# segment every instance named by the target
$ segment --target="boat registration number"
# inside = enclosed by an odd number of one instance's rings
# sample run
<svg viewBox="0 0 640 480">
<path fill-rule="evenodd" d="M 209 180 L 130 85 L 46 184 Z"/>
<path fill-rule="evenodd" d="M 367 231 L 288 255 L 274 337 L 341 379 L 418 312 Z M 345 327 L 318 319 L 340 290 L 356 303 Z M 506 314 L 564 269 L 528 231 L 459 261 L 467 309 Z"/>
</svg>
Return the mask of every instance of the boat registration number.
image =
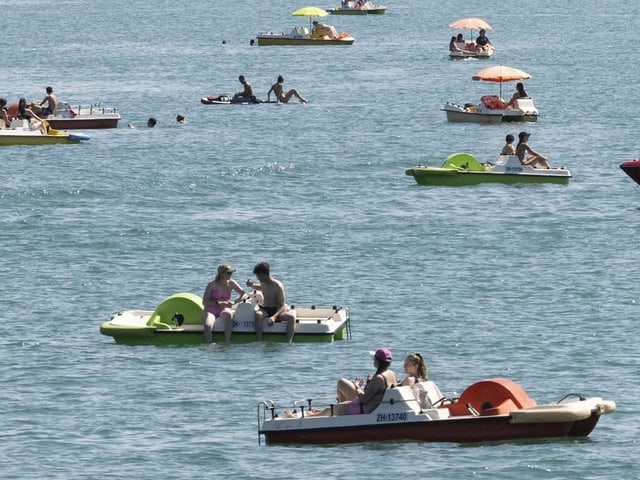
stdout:
<svg viewBox="0 0 640 480">
<path fill-rule="evenodd" d="M 406 421 L 407 419 L 407 412 L 403 413 L 383 413 L 377 414 L 376 422 L 379 423 L 387 422 L 391 422 Z"/>
</svg>

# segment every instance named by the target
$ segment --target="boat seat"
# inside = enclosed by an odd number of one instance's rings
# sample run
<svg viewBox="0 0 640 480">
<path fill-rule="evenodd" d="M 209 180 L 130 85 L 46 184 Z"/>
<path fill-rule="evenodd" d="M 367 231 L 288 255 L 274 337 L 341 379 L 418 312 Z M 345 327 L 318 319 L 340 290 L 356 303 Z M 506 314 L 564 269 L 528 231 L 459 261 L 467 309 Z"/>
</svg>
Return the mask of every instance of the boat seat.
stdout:
<svg viewBox="0 0 640 480">
<path fill-rule="evenodd" d="M 515 104 L 516 108 L 526 113 L 532 112 L 533 113 L 537 113 L 537 109 L 534 104 L 532 99 L 528 97 L 526 98 L 517 99 Z"/>
<path fill-rule="evenodd" d="M 303 37 L 309 35 L 309 30 L 305 27 L 304 27 L 299 26 L 294 28 L 291 32 L 293 36 Z"/>
<path fill-rule="evenodd" d="M 432 381 L 427 381 L 421 382 L 415 384 L 411 387 L 415 398 L 422 409 L 430 409 L 433 405 L 442 400 L 444 396 L 436 384 Z"/>
<path fill-rule="evenodd" d="M 504 165 L 506 169 L 513 168 L 522 169 L 522 164 L 519 159 L 517 155 L 499 155 L 495 165 Z"/>
<path fill-rule="evenodd" d="M 412 386 L 402 386 L 400 387 L 395 387 L 387 390 L 383 398 L 382 403 L 378 408 L 382 407 L 384 404 L 384 407 L 392 406 L 397 403 L 401 403 L 406 406 L 406 408 L 414 410 L 417 412 L 421 409 L 412 389 Z"/>
<path fill-rule="evenodd" d="M 29 120 L 28 119 L 20 118 L 13 118 L 11 121 L 9 129 L 31 129 L 31 125 Z"/>
<path fill-rule="evenodd" d="M 506 104 L 499 96 L 495 95 L 486 95 L 481 97 L 481 102 L 489 109 L 496 109 L 501 110 L 506 108 Z"/>
</svg>

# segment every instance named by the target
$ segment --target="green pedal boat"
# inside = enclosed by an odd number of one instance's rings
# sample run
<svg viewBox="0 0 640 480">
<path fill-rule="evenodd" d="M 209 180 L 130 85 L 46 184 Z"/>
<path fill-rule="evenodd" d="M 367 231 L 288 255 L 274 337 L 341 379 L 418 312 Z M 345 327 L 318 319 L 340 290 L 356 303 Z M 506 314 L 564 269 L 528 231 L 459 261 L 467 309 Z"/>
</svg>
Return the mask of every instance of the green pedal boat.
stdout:
<svg viewBox="0 0 640 480">
<path fill-rule="evenodd" d="M 99 331 L 104 335 L 113 337 L 116 343 L 132 345 L 196 345 L 204 343 L 204 332 L 202 320 L 203 308 L 201 297 L 191 293 L 177 293 L 162 301 L 155 310 L 131 310 L 114 313 L 109 321 L 102 323 Z M 304 307 L 290 305 L 290 310 L 295 311 L 296 321 L 294 342 L 328 342 L 350 338 L 350 320 L 348 309 L 336 306 L 330 307 L 319 307 L 315 305 Z M 245 301 L 234 306 L 232 343 L 243 343 L 257 341 L 254 326 L 254 315 L 260 298 L 254 294 Z M 262 340 L 266 342 L 287 342 L 286 323 L 276 321 L 273 325 L 264 324 Z M 223 326 L 216 322 L 213 329 L 213 342 L 220 342 L 224 341 Z"/>
<path fill-rule="evenodd" d="M 571 177 L 570 171 L 561 167 L 545 169 L 522 165 L 518 157 L 514 155 L 499 155 L 495 163 L 481 163 L 472 155 L 468 153 L 455 153 L 447 158 L 441 167 L 417 166 L 407 169 L 404 174 L 414 177 L 417 184 L 435 186 L 458 186 L 475 185 L 483 183 L 503 183 L 507 184 L 518 183 L 547 183 L 568 184 Z"/>
</svg>

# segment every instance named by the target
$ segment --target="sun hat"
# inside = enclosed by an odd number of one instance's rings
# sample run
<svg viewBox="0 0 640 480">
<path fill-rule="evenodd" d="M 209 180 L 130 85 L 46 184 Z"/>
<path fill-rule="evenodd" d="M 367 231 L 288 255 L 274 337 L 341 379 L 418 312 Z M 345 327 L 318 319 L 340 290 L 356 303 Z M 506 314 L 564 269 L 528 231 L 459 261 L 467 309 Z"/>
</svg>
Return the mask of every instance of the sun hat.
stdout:
<svg viewBox="0 0 640 480">
<path fill-rule="evenodd" d="M 376 359 L 386 361 L 391 361 L 392 359 L 392 354 L 390 350 L 386 348 L 380 348 L 374 352 L 372 351 L 369 353 L 376 358 Z"/>
<path fill-rule="evenodd" d="M 228 273 L 226 272 L 232 273 L 236 271 L 231 265 L 227 264 L 222 264 L 218 266 L 217 273 L 219 274 Z"/>
</svg>

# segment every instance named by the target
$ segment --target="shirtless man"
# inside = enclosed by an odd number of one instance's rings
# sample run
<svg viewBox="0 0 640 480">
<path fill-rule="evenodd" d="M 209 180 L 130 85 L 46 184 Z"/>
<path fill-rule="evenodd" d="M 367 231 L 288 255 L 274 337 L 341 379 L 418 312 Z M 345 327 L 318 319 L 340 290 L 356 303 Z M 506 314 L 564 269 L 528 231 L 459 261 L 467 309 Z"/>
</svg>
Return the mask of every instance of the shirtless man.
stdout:
<svg viewBox="0 0 640 480">
<path fill-rule="evenodd" d="M 292 343 L 295 331 L 296 316 L 294 312 L 287 310 L 284 285 L 281 282 L 270 275 L 270 265 L 266 262 L 260 262 L 254 266 L 253 272 L 260 283 L 253 282 L 251 279 L 247 280 L 246 285 L 251 288 L 261 291 L 263 298 L 263 304 L 260 304 L 255 316 L 255 330 L 258 340 L 262 340 L 262 335 L 264 324 L 264 320 L 268 318 L 268 325 L 273 325 L 276 320 L 283 322 L 287 322 L 287 334 L 288 342 Z"/>
<path fill-rule="evenodd" d="M 255 98 L 251 84 L 247 81 L 243 74 L 239 76 L 239 81 L 244 87 L 243 91 L 235 93 L 231 101 L 241 101 L 240 99 L 248 98 L 249 99 L 255 101 Z"/>
<path fill-rule="evenodd" d="M 300 103 L 308 103 L 307 100 L 302 97 L 296 89 L 290 89 L 285 95 L 283 92 L 283 84 L 284 80 L 281 75 L 277 77 L 277 82 L 271 86 L 267 96 L 267 101 L 270 101 L 270 95 L 273 91 L 278 101 L 282 103 L 287 103 L 294 96 L 299 99 Z"/>
<path fill-rule="evenodd" d="M 46 92 L 47 94 L 41 103 L 41 112 L 40 112 L 42 116 L 55 115 L 57 111 L 57 100 L 53 92 L 53 88 L 50 86 L 46 86 Z"/>
<path fill-rule="evenodd" d="M 335 39 L 339 37 L 335 27 L 315 21 L 313 21 L 312 37 L 316 38 L 319 37 L 327 36 L 331 39 Z"/>
</svg>

